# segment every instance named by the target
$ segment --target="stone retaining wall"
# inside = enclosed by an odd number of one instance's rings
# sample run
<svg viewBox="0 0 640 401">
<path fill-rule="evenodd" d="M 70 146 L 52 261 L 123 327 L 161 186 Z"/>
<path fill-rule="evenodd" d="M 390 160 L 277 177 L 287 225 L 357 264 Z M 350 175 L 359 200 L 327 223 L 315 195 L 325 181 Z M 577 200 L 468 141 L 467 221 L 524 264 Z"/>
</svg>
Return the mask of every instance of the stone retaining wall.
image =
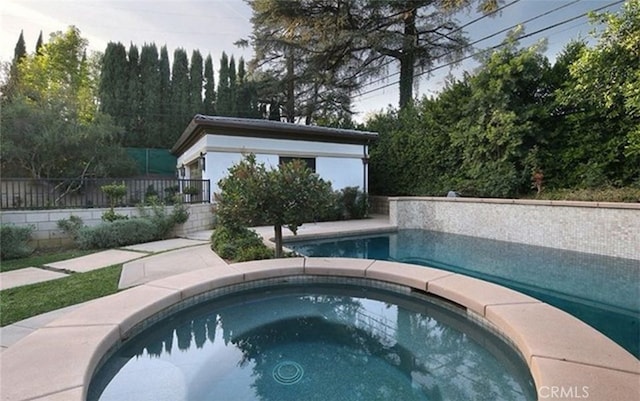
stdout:
<svg viewBox="0 0 640 401">
<path fill-rule="evenodd" d="M 107 208 L 97 208 L 93 209 L 67 209 L 2 211 L 0 215 L 1 224 L 13 224 L 17 226 L 31 226 L 35 227 L 32 237 L 32 245 L 38 248 L 57 247 L 71 244 L 72 240 L 58 228 L 57 222 L 62 219 L 67 219 L 72 215 L 80 217 L 86 226 L 94 226 L 102 222 L 101 217 Z M 214 217 L 212 213 L 210 204 L 187 204 L 190 215 L 188 221 L 177 227 L 173 233 L 177 236 L 185 236 L 189 233 L 213 228 Z M 138 209 L 134 207 L 125 207 L 123 208 L 116 208 L 116 212 L 130 217 L 138 216 Z M 170 212 L 172 207 L 168 206 L 166 212 Z"/>
<path fill-rule="evenodd" d="M 620 203 L 553 201 L 493 199 L 418 197 L 389 197 L 390 223 L 397 225 L 399 229 L 423 229 L 527 244 L 610 256 L 640 260 L 640 204 Z"/>
</svg>

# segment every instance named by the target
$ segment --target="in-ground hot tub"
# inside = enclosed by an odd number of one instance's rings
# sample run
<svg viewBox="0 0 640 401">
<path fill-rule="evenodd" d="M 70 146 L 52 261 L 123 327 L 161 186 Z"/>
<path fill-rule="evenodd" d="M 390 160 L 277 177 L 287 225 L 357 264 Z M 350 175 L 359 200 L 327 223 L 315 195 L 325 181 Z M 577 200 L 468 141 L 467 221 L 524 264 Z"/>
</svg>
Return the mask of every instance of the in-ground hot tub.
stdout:
<svg viewBox="0 0 640 401">
<path fill-rule="evenodd" d="M 167 317 L 133 338 L 111 356 L 92 380 L 88 401 L 143 400 L 339 400 L 343 401 L 469 399 L 513 400 L 536 400 L 534 384 L 525 361 L 499 334 L 469 318 L 464 309 L 406 287 L 364 279 L 311 276 L 292 276 L 285 283 L 269 280 L 229 287 L 211 294 L 214 299 Z"/>
<path fill-rule="evenodd" d="M 152 282 L 93 302 L 47 325 L 0 354 L 3 387 L 2 400 L 23 400 L 40 399 L 74 401 L 86 399 L 90 382 L 106 356 L 157 322 L 188 307 L 210 299 L 212 292 L 242 284 L 252 287 L 258 280 L 270 280 L 269 285 L 287 283 L 301 276 L 305 278 L 360 279 L 412 289 L 419 294 L 439 297 L 452 304 L 471 318 L 491 327 L 512 343 L 522 356 L 533 378 L 538 398 L 577 396 L 611 400 L 635 400 L 637 396 L 640 368 L 638 360 L 601 334 L 569 315 L 537 300 L 497 285 L 445 271 L 390 262 L 333 258 L 295 258 L 238 264 L 223 268 L 201 270 Z M 285 382 L 302 383 L 307 373 L 314 370 L 306 362 L 286 357 L 264 365 L 266 374 Z M 433 382 L 424 380 L 427 389 L 433 388 Z M 390 355 L 389 360 L 397 365 L 399 359 Z"/>
</svg>

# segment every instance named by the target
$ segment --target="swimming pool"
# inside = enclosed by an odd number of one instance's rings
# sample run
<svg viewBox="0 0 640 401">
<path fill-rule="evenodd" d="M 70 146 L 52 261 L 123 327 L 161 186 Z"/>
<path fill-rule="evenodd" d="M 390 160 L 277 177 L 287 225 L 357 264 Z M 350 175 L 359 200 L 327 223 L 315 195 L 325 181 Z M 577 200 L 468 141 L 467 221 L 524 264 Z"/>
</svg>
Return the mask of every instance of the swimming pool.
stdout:
<svg viewBox="0 0 640 401">
<path fill-rule="evenodd" d="M 263 400 L 408 400 L 468 399 L 517 400 L 536 400 L 533 381 L 525 362 L 502 338 L 469 319 L 463 310 L 424 294 L 404 294 L 385 289 L 368 287 L 358 284 L 323 284 L 315 283 L 273 286 L 236 292 L 181 312 L 150 327 L 113 354 L 92 380 L 87 400 Z"/>
<path fill-rule="evenodd" d="M 322 240 L 288 242 L 287 246 L 305 256 L 352 257 L 395 261 L 430 266 L 463 274 L 499 284 L 532 296 L 566 311 L 579 318 L 617 342 L 635 356 L 640 358 L 640 261 L 567 251 L 556 249 L 422 230 L 401 230 L 393 233 Z"/>
</svg>

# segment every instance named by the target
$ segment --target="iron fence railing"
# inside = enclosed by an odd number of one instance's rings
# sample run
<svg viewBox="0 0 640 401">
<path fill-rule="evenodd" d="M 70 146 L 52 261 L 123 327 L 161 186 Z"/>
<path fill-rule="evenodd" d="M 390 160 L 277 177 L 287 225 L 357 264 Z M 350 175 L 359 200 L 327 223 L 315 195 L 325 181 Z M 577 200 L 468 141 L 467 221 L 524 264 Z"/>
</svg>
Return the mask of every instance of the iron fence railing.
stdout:
<svg viewBox="0 0 640 401">
<path fill-rule="evenodd" d="M 116 184 L 124 184 L 126 188 L 126 195 L 116 202 L 117 206 L 134 206 L 149 201 L 153 195 L 160 201 L 169 204 L 175 201 L 177 194 L 184 203 L 209 203 L 211 198 L 210 180 L 196 180 L 172 178 L 150 178 L 146 179 L 118 178 L 86 178 L 82 179 L 64 178 L 31 179 L 19 178 L 1 178 L 0 183 L 0 208 L 4 210 L 19 209 L 91 208 L 110 207 L 110 201 L 101 187 L 105 185 Z"/>
</svg>

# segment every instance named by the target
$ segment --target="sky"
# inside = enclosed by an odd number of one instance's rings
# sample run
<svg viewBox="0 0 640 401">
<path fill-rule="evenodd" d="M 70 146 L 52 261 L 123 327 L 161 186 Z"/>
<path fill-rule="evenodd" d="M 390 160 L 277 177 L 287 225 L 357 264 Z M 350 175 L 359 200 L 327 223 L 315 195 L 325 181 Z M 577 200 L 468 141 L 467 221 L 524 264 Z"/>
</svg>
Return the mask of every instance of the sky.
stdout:
<svg viewBox="0 0 640 401">
<path fill-rule="evenodd" d="M 180 46 L 190 54 L 196 48 L 204 55 L 211 54 L 216 69 L 222 52 L 249 60 L 253 54 L 250 48 L 242 49 L 235 46 L 233 42 L 251 35 L 251 10 L 244 0 L 3 0 L 0 5 L 0 61 L 11 61 L 19 34 L 23 31 L 28 53 L 33 51 L 41 30 L 45 41 L 52 32 L 66 30 L 71 24 L 79 28 L 82 36 L 89 41 L 89 50 L 103 52 L 109 42 L 121 42 L 127 46 L 132 43 L 140 47 L 145 43 L 156 43 L 158 47 L 166 45 L 170 55 Z M 465 30 L 471 42 L 477 41 L 497 32 L 536 17 L 538 18 L 524 25 L 524 33 L 530 33 L 578 16 L 584 13 L 617 2 L 615 0 L 504 0 L 504 5 L 514 2 L 492 18 L 485 18 L 467 26 Z M 398 102 L 396 66 L 390 65 L 388 79 L 379 81 L 363 88 L 361 95 L 354 97 L 357 122 L 372 114 Z M 585 16 L 524 39 L 520 44 L 527 46 L 543 39 L 547 41 L 546 53 L 552 62 L 569 40 L 580 38 L 587 39 L 593 27 Z M 451 70 L 448 66 L 423 75 L 418 79 L 414 90 L 417 97 L 435 95 L 443 86 L 448 75 L 460 76 L 462 72 L 478 67 L 472 58 Z M 475 47 L 479 50 L 498 44 L 505 38 L 506 32 L 476 43 Z M 455 16 L 461 26 L 480 16 L 471 9 Z M 605 9 L 609 11 L 619 11 L 623 4 L 618 3 Z M 557 11 L 549 12 L 561 6 L 566 6 Z"/>
</svg>

